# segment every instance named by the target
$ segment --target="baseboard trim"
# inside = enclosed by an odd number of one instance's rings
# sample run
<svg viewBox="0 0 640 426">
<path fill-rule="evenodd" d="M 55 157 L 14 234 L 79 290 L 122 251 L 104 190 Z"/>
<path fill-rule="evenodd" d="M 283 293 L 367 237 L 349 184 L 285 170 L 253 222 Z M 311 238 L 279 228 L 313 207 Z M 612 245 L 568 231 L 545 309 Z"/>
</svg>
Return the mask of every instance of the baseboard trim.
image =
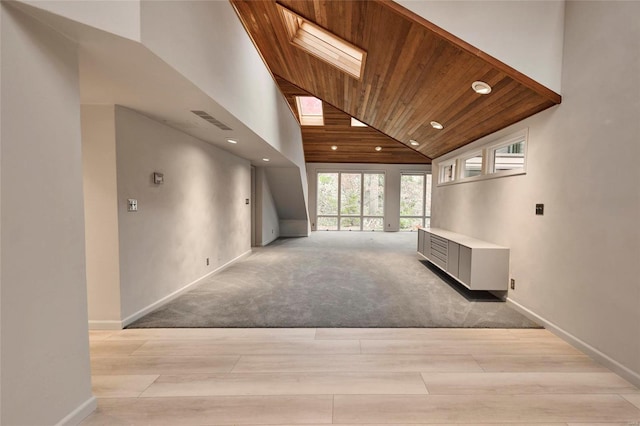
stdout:
<svg viewBox="0 0 640 426">
<path fill-rule="evenodd" d="M 277 235 L 275 236 L 269 240 L 265 242 L 262 242 L 260 246 L 263 247 L 267 246 L 268 245 L 277 240 L 277 239 L 281 236 Z"/>
<path fill-rule="evenodd" d="M 578 349 L 616 373 L 634 385 L 640 388 L 640 374 L 636 373 L 584 341 L 563 329 L 559 326 L 535 313 L 509 297 L 507 297 L 506 301 L 508 305 L 532 320 L 537 322 L 556 335 Z"/>
<path fill-rule="evenodd" d="M 114 320 L 89 320 L 89 330 L 120 330 L 124 327 L 122 321 Z"/>
<path fill-rule="evenodd" d="M 291 238 L 303 237 L 307 237 L 310 235 L 307 233 L 289 233 L 285 234 L 281 234 L 280 237 Z"/>
<path fill-rule="evenodd" d="M 131 315 L 122 320 L 122 329 L 152 311 L 168 303 L 190 289 L 192 287 L 214 274 L 220 272 L 235 263 L 249 256 L 252 252 L 251 249 L 215 269 L 201 277 L 166 296 Z"/>
<path fill-rule="evenodd" d="M 94 395 L 90 397 L 90 398 L 79 406 L 57 423 L 56 426 L 74 426 L 78 425 L 89 415 L 97 408 L 97 400 Z"/>
</svg>

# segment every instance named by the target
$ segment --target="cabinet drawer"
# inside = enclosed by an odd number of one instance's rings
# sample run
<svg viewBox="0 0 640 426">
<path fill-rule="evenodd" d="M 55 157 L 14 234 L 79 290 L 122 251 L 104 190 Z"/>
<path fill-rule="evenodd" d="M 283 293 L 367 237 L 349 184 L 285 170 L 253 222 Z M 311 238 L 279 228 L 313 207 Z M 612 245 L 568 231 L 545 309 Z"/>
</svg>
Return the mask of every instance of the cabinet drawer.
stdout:
<svg viewBox="0 0 640 426">
<path fill-rule="evenodd" d="M 440 248 L 440 251 L 446 252 L 448 245 L 448 240 L 445 239 L 436 235 L 431 235 L 431 247 L 436 247 Z"/>
<path fill-rule="evenodd" d="M 447 267 L 446 260 L 441 259 L 435 256 L 431 256 L 429 260 L 444 270 L 446 270 Z"/>
</svg>

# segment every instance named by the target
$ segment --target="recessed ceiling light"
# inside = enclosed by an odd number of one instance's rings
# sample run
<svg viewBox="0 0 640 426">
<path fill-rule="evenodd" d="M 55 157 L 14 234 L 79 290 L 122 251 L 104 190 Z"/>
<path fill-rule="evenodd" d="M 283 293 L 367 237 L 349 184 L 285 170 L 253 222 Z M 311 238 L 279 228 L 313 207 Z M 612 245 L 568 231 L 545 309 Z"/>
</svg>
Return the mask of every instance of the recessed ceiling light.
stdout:
<svg viewBox="0 0 640 426">
<path fill-rule="evenodd" d="M 227 142 L 233 144 L 237 144 L 238 142 L 237 140 L 233 139 L 227 139 Z"/>
<path fill-rule="evenodd" d="M 331 149 L 335 151 L 336 150 L 339 148 L 335 145 L 333 145 L 332 144 Z"/>
<path fill-rule="evenodd" d="M 375 151 L 379 151 L 378 152 L 382 150 L 382 147 L 380 146 L 376 146 L 375 149 Z"/>
<path fill-rule="evenodd" d="M 269 158 L 263 158 L 262 161 L 267 162 L 271 161 L 270 160 Z"/>
<path fill-rule="evenodd" d="M 492 90 L 491 86 L 488 84 L 484 82 L 480 81 L 474 81 L 471 86 L 474 91 L 479 94 L 489 94 Z"/>
<path fill-rule="evenodd" d="M 444 126 L 440 123 L 436 121 L 431 121 L 430 124 L 434 129 L 438 129 L 439 130 L 443 129 Z"/>
<path fill-rule="evenodd" d="M 410 144 L 413 146 L 418 146 L 419 144 L 420 143 L 414 140 L 410 140 Z"/>
</svg>

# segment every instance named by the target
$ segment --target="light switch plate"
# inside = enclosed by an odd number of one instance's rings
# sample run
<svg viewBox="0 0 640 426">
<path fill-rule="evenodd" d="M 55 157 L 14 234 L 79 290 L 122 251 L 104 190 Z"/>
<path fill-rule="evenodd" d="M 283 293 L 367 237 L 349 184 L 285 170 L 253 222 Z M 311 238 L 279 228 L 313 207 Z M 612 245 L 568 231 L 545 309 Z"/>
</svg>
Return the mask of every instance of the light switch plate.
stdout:
<svg viewBox="0 0 640 426">
<path fill-rule="evenodd" d="M 138 208 L 137 199 L 128 199 L 128 211 L 130 212 L 134 212 L 138 211 Z"/>
<path fill-rule="evenodd" d="M 544 204 L 536 204 L 535 214 L 538 215 L 544 215 Z"/>
</svg>

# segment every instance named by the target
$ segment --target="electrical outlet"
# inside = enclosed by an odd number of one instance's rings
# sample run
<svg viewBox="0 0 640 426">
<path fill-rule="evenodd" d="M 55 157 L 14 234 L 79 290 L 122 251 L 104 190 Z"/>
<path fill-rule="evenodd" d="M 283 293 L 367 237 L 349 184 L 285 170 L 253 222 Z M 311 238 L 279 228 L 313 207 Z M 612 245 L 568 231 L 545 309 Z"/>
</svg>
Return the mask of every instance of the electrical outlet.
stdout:
<svg viewBox="0 0 640 426">
<path fill-rule="evenodd" d="M 510 288 L 513 290 L 515 290 L 515 279 L 510 279 Z"/>
<path fill-rule="evenodd" d="M 207 256 L 206 261 L 206 265 L 209 266 L 210 264 L 210 260 Z"/>
</svg>

